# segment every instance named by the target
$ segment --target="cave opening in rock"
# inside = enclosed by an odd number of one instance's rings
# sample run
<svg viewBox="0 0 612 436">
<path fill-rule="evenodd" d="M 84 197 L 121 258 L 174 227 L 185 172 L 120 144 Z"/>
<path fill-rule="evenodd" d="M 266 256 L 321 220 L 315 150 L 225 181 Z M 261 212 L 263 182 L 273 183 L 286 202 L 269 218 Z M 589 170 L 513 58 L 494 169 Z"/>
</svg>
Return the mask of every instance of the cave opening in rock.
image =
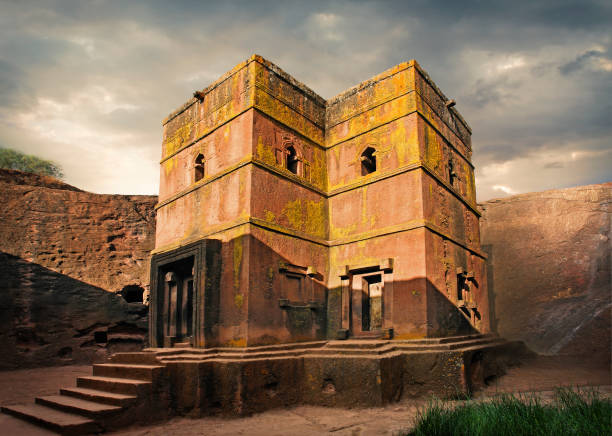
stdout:
<svg viewBox="0 0 612 436">
<path fill-rule="evenodd" d="M 144 290 L 141 286 L 137 285 L 128 285 L 121 289 L 119 293 L 128 303 L 132 303 L 136 302 L 141 303 L 143 302 L 143 298 Z"/>
</svg>

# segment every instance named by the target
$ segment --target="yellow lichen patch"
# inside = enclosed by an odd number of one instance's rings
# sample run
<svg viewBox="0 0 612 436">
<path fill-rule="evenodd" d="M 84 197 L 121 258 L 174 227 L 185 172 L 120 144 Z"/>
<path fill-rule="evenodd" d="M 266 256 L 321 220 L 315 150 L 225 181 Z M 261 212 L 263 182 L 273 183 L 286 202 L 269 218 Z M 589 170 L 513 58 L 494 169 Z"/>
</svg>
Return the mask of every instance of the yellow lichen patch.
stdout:
<svg viewBox="0 0 612 436">
<path fill-rule="evenodd" d="M 188 142 L 191 136 L 192 123 L 189 118 L 186 123 L 180 127 L 176 129 L 172 136 L 166 140 L 165 145 L 164 143 L 165 157 L 173 153 L 184 145 Z"/>
<path fill-rule="evenodd" d="M 300 198 L 295 200 L 288 202 L 283 209 L 283 214 L 288 220 L 293 229 L 302 230 L 303 221 L 302 206 Z"/>
<path fill-rule="evenodd" d="M 317 202 L 315 201 L 306 201 L 306 212 L 305 231 L 309 234 L 319 237 L 324 238 L 326 234 L 326 219 L 325 200 L 323 199 Z"/>
<path fill-rule="evenodd" d="M 275 221 L 275 214 L 271 211 L 267 210 L 266 212 L 265 210 L 265 219 L 267 222 L 274 223 Z"/>
<path fill-rule="evenodd" d="M 234 298 L 234 302 L 235 306 L 239 309 L 241 309 L 244 301 L 244 297 L 243 294 L 236 294 Z"/>
<path fill-rule="evenodd" d="M 380 105 L 337 125 L 329 129 L 327 139 L 327 146 L 330 147 L 340 142 L 356 136 L 364 132 L 368 131 L 402 117 L 416 110 L 414 92 L 411 92 L 403 96 Z"/>
<path fill-rule="evenodd" d="M 177 156 L 173 156 L 173 157 L 165 161 L 164 161 L 162 165 L 165 173 L 165 176 L 168 177 L 173 170 L 178 167 L 178 160 Z"/>
<path fill-rule="evenodd" d="M 266 92 L 262 90 L 256 89 L 256 98 L 255 107 L 259 110 L 271 117 L 281 122 L 302 135 L 314 142 L 321 145 L 324 143 L 324 137 L 322 129 L 299 113 L 292 109 L 284 103 L 272 97 Z"/>
<path fill-rule="evenodd" d="M 239 171 L 239 197 L 242 201 L 244 198 L 246 192 L 247 182 L 247 172 L 243 171 Z"/>
<path fill-rule="evenodd" d="M 229 347 L 239 348 L 243 348 L 246 347 L 246 341 L 244 338 L 240 338 L 238 339 L 234 339 L 227 342 L 226 345 Z"/>
<path fill-rule="evenodd" d="M 326 165 L 325 152 L 317 148 L 313 148 L 313 158 L 311 176 L 311 183 L 321 189 L 327 189 L 327 169 Z"/>
<path fill-rule="evenodd" d="M 367 192 L 368 188 L 369 187 L 365 186 L 361 188 L 361 218 L 361 222 L 362 224 L 366 224 L 368 215 L 367 198 Z"/>
<path fill-rule="evenodd" d="M 394 146 L 397 154 L 398 166 L 402 166 L 419 161 L 420 157 L 418 142 L 418 132 L 416 127 L 408 131 L 402 119 L 394 127 L 391 133 L 391 142 Z"/>
<path fill-rule="evenodd" d="M 197 132 L 197 136 L 203 136 L 208 134 L 217 128 L 246 110 L 253 105 L 253 98 L 252 94 L 247 92 L 248 88 L 242 91 L 238 90 L 232 90 L 228 92 L 232 95 L 232 99 L 223 99 L 217 95 L 218 102 L 215 106 L 203 111 L 202 118 L 198 124 Z"/>
<path fill-rule="evenodd" d="M 370 79 L 368 86 L 353 94 L 345 97 L 342 101 L 335 104 L 328 109 L 329 119 L 330 124 L 334 125 L 353 117 L 369 107 L 377 106 L 381 104 L 408 92 L 414 89 L 414 74 L 409 73 L 413 68 L 409 68 L 405 70 L 396 71 L 389 76 L 385 75 Z"/>
<path fill-rule="evenodd" d="M 234 285 L 235 289 L 239 289 L 240 285 L 240 279 L 241 267 L 243 256 L 243 241 L 242 237 L 241 237 L 234 240 L 233 249 Z"/>
<path fill-rule="evenodd" d="M 272 96 L 277 100 L 288 106 L 290 106 L 297 112 L 304 115 L 307 118 L 313 120 L 321 127 L 324 123 L 325 112 L 322 104 L 305 96 L 299 88 L 285 80 L 278 80 L 278 75 L 266 67 L 259 64 L 255 64 L 253 69 L 257 70 L 254 79 L 257 89 L 261 92 L 265 92 Z"/>
<path fill-rule="evenodd" d="M 354 223 L 349 226 L 345 227 L 337 227 L 330 223 L 330 237 L 332 240 L 337 239 L 343 239 L 348 237 L 355 233 L 357 229 L 357 225 L 358 224 Z"/>
<path fill-rule="evenodd" d="M 425 130 L 425 148 L 426 152 L 425 159 L 426 163 L 429 167 L 439 171 L 442 164 L 443 154 L 443 145 L 439 142 L 438 137 L 436 133 L 433 129 L 426 125 Z"/>
<path fill-rule="evenodd" d="M 472 168 L 466 163 L 464 163 L 464 172 L 467 176 L 466 187 L 466 197 L 469 202 L 475 202 L 475 185 L 474 174 Z"/>
<path fill-rule="evenodd" d="M 272 147 L 264 144 L 263 139 L 260 135 L 257 141 L 257 158 L 263 162 L 267 164 L 272 166 L 276 165 L 276 159 Z"/>
</svg>

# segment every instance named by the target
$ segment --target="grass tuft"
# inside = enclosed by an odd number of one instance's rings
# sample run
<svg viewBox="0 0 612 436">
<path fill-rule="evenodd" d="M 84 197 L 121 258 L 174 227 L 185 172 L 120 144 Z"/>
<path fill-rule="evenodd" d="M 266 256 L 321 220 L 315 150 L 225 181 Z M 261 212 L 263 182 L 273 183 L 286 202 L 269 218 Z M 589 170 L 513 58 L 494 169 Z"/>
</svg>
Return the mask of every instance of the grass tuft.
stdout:
<svg viewBox="0 0 612 436">
<path fill-rule="evenodd" d="M 545 436 L 578 435 L 612 435 L 612 402 L 608 398 L 603 398 L 595 391 L 577 393 L 568 389 L 558 389 L 551 404 L 543 404 L 535 395 L 522 395 L 518 396 L 506 395 L 495 398 L 488 402 L 463 402 L 460 406 L 453 407 L 448 403 L 433 401 L 417 415 L 415 429 L 405 435 L 412 436 L 460 435 L 481 436 L 494 435 L 498 436 L 513 435 Z"/>
</svg>

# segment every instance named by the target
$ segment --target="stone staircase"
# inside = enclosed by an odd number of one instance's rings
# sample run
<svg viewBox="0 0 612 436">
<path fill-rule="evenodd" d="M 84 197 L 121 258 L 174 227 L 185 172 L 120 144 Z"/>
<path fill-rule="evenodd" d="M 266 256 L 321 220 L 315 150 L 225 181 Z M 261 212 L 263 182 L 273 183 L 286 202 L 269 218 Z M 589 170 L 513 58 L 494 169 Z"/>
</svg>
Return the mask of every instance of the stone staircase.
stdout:
<svg viewBox="0 0 612 436">
<path fill-rule="evenodd" d="M 509 343 L 493 334 L 472 334 L 452 337 L 406 340 L 354 339 L 271 345 L 243 348 L 215 348 L 201 349 L 185 347 L 148 349 L 142 352 L 118 353 L 112 356 L 109 363 L 93 365 L 92 376 L 77 377 L 76 387 L 62 388 L 58 395 L 39 397 L 31 405 L 14 405 L 2 407 L 3 412 L 62 434 L 78 435 L 104 432 L 140 422 L 162 421 L 175 413 L 181 414 L 188 413 L 199 401 L 215 403 L 208 392 L 200 399 L 194 386 L 209 377 L 216 377 L 211 382 L 213 396 L 223 392 L 223 386 L 227 387 L 229 393 L 224 397 L 226 411 L 235 406 L 234 401 L 241 390 L 233 392 L 236 386 L 246 383 L 245 388 L 251 383 L 258 387 L 256 378 L 242 377 L 242 370 L 232 374 L 231 368 L 244 368 L 245 374 L 257 367 L 256 375 L 278 370 L 279 380 L 286 380 L 288 390 L 298 384 L 290 362 L 302 358 L 309 361 L 311 370 L 316 372 L 318 368 L 345 368 L 349 370 L 362 366 L 369 375 L 378 373 L 381 359 L 394 360 L 400 369 L 404 358 L 417 358 L 406 364 L 409 369 L 418 361 L 429 362 L 424 374 L 427 382 L 432 365 L 437 361 L 441 369 L 448 359 L 457 359 L 459 363 L 464 355 L 472 355 L 480 350 L 503 350 Z M 263 387 L 245 389 L 255 396 L 243 399 L 243 405 L 260 405 L 270 401 L 269 397 L 256 397 Z M 327 404 L 324 397 L 304 398 L 305 404 Z M 455 377 L 452 382 L 459 380 L 460 375 L 455 364 L 448 369 Z M 446 370 L 440 369 L 440 373 L 431 377 L 448 377 Z M 318 386 L 318 382 L 306 383 L 310 375 L 304 379 L 305 386 Z M 343 378 L 343 370 L 338 370 L 337 379 Z M 184 403 L 185 394 L 191 400 Z M 292 396 L 287 401 L 296 401 Z"/>
<path fill-rule="evenodd" d="M 62 388 L 58 395 L 45 396 L 36 398 L 34 404 L 5 406 L 1 408 L 3 412 L 65 435 L 76 435 L 98 433 L 134 423 L 141 419 L 155 415 L 151 412 L 164 407 L 164 394 L 165 366 L 156 361 L 154 353 L 119 353 L 113 356 L 110 363 L 93 365 L 93 376 L 77 377 L 76 387 Z M 157 403 L 161 400 L 161 404 L 150 404 L 154 396 Z"/>
</svg>

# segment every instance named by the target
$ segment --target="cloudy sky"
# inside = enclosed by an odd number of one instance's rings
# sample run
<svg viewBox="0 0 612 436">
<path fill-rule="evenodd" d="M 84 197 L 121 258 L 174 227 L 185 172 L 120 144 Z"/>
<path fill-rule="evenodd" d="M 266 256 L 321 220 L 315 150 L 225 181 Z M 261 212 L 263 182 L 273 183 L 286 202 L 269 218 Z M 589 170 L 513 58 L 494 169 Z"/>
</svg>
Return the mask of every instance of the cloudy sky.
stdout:
<svg viewBox="0 0 612 436">
<path fill-rule="evenodd" d="M 612 181 L 612 1 L 550 1 L 382 1 L 157 1 L 49 0 L 37 2 L 0 0 L 0 147 L 12 148 L 53 160 L 63 167 L 67 182 L 92 192 L 157 194 L 161 145 L 161 120 L 198 90 L 255 52 L 267 58 L 323 96 L 328 98 L 402 61 L 416 58 L 472 126 L 478 201 L 518 193 Z"/>
</svg>

